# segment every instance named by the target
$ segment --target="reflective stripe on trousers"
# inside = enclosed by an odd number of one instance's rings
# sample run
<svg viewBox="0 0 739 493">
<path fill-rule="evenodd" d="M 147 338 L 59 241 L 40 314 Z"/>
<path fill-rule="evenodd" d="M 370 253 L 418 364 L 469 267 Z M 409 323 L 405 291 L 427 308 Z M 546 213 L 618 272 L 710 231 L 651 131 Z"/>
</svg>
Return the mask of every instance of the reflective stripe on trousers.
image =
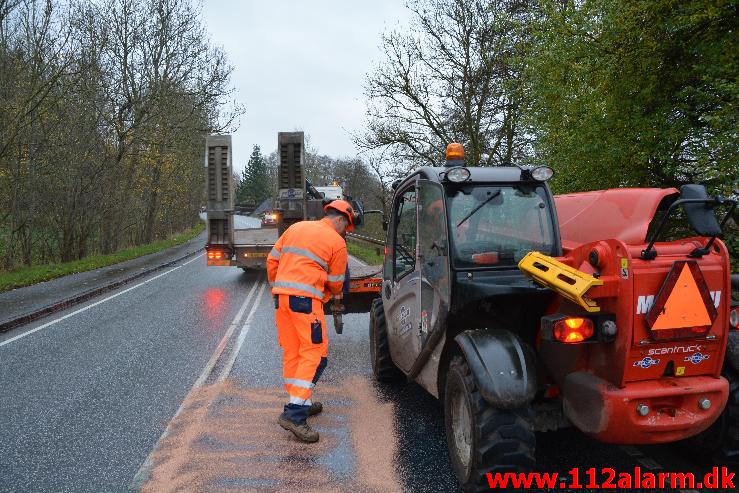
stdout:
<svg viewBox="0 0 739 493">
<path fill-rule="evenodd" d="M 312 390 L 326 365 L 328 346 L 325 318 L 323 310 L 323 304 L 321 300 L 311 298 L 311 313 L 293 312 L 290 307 L 290 295 L 280 294 L 275 315 L 277 326 L 279 343 L 283 352 L 283 380 L 285 388 L 289 395 L 289 403 L 299 405 L 309 405 L 304 402 L 310 402 Z M 320 324 L 317 331 L 314 324 Z"/>
</svg>

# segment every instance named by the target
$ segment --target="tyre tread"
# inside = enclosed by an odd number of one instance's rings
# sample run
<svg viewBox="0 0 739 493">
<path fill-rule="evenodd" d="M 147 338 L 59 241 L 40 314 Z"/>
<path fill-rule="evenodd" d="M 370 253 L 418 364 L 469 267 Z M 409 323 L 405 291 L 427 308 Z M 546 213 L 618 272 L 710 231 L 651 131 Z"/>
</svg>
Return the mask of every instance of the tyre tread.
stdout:
<svg viewBox="0 0 739 493">
<path fill-rule="evenodd" d="M 370 343 L 375 345 L 374 361 L 372 361 L 373 372 L 375 379 L 381 382 L 390 382 L 397 381 L 402 378 L 403 374 L 393 362 L 391 357 L 387 332 L 387 324 L 381 298 L 375 298 L 372 303 L 370 320 L 370 324 L 374 326 L 374 336 L 370 326 Z"/>
<path fill-rule="evenodd" d="M 468 365 L 461 357 L 456 357 L 450 364 L 449 374 L 455 371 L 461 375 L 466 389 L 468 389 L 473 415 L 476 450 L 473 450 L 473 463 L 468 483 L 462 486 L 466 492 L 490 491 L 486 474 L 498 472 L 522 472 L 531 471 L 535 464 L 534 454 L 536 438 L 532 425 L 533 417 L 531 408 L 508 410 L 494 408 L 482 398 Z M 447 422 L 447 433 L 451 430 Z"/>
</svg>

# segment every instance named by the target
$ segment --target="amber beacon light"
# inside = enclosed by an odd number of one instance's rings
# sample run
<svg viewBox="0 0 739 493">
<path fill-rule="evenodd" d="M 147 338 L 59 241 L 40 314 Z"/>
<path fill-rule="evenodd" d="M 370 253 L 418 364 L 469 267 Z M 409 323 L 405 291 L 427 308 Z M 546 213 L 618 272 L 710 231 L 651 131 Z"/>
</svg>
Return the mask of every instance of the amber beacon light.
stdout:
<svg viewBox="0 0 739 493">
<path fill-rule="evenodd" d="M 460 143 L 451 143 L 447 145 L 446 152 L 446 160 L 464 160 L 464 146 Z"/>
</svg>

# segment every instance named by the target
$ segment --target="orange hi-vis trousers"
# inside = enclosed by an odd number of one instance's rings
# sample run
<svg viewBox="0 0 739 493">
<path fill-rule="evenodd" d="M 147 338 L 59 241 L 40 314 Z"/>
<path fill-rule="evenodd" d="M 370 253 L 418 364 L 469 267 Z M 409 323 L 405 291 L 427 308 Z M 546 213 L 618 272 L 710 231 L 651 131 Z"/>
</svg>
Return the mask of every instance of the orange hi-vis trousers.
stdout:
<svg viewBox="0 0 739 493">
<path fill-rule="evenodd" d="M 289 395 L 289 404 L 292 409 L 298 406 L 307 407 L 311 405 L 311 392 L 327 363 L 328 344 L 323 304 L 321 300 L 308 297 L 280 294 L 275 296 L 275 315 L 278 334 L 278 341 L 283 351 L 283 383 Z M 303 421 L 307 416 L 307 412 L 298 412 L 294 417 L 296 421 Z"/>
</svg>

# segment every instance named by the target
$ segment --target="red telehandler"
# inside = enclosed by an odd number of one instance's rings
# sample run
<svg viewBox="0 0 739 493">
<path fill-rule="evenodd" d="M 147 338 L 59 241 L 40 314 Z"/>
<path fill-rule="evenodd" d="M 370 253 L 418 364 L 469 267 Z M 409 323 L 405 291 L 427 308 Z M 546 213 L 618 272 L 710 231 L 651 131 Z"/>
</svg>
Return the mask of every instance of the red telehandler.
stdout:
<svg viewBox="0 0 739 493">
<path fill-rule="evenodd" d="M 534 465 L 535 433 L 572 425 L 597 440 L 622 444 L 688 443 L 706 456 L 729 458 L 739 451 L 738 419 L 739 404 L 737 308 L 731 309 L 731 279 L 728 249 L 719 238 L 736 201 L 708 195 L 701 185 L 686 185 L 679 189 L 620 189 L 552 196 L 547 183 L 553 172 L 547 167 L 466 167 L 460 144 L 448 148 L 446 167 L 423 167 L 395 183 L 381 278 L 365 280 L 365 288 L 377 293 L 370 310 L 370 351 L 374 376 L 380 381 L 413 380 L 443 402 L 450 459 L 464 491 L 488 491 L 486 473 L 531 470 Z M 680 209 L 697 236 L 664 241 L 665 228 Z"/>
</svg>

